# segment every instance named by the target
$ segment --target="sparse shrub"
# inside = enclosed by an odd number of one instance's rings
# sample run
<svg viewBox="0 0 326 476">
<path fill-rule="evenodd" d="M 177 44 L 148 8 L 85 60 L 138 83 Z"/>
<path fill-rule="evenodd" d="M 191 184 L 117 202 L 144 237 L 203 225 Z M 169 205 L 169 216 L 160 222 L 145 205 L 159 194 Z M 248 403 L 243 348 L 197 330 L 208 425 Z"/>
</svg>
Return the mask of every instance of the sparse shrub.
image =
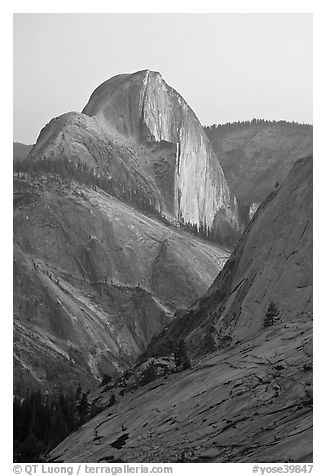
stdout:
<svg viewBox="0 0 326 476">
<path fill-rule="evenodd" d="M 90 409 L 90 405 L 88 401 L 88 397 L 87 393 L 83 393 L 81 398 L 79 402 L 77 403 L 76 408 L 78 414 L 80 418 L 82 424 L 85 422 Z"/>
<path fill-rule="evenodd" d="M 97 404 L 96 401 L 93 401 L 91 405 L 89 413 L 89 417 L 92 418 L 102 412 L 103 408 L 103 407 Z"/>
<path fill-rule="evenodd" d="M 264 327 L 268 327 L 273 325 L 276 317 L 279 315 L 279 311 L 276 305 L 273 301 L 271 301 L 265 313 L 264 323 Z"/>
<path fill-rule="evenodd" d="M 312 371 L 313 366 L 311 362 L 309 363 L 305 363 L 303 364 L 303 368 L 305 372 L 309 372 Z"/>
<path fill-rule="evenodd" d="M 143 386 L 153 381 L 157 378 L 157 370 L 153 362 L 150 362 L 143 372 L 141 378 L 141 382 L 139 383 Z"/>
<path fill-rule="evenodd" d="M 178 344 L 174 353 L 175 362 L 176 368 L 180 367 L 184 370 L 191 368 L 191 362 L 187 351 L 186 344 L 184 340 L 180 340 Z"/>
<path fill-rule="evenodd" d="M 280 370 L 284 370 L 285 367 L 281 364 L 276 364 L 274 367 L 274 369 L 280 371 Z"/>
<path fill-rule="evenodd" d="M 112 380 L 112 377 L 107 374 L 104 374 L 102 378 L 102 380 L 100 386 L 101 387 L 108 385 Z"/>
<path fill-rule="evenodd" d="M 111 390 L 112 389 L 112 385 L 109 384 L 105 386 L 101 389 L 100 393 L 105 393 Z"/>
<path fill-rule="evenodd" d="M 313 403 L 313 389 L 310 383 L 306 383 L 304 388 L 305 392 L 305 397 L 303 397 L 302 404 L 304 406 L 311 406 Z"/>
<path fill-rule="evenodd" d="M 113 393 L 110 398 L 109 401 L 108 407 L 109 405 L 109 407 L 113 406 L 116 402 L 116 398 L 114 393 Z"/>
<path fill-rule="evenodd" d="M 225 335 L 220 335 L 219 340 L 219 347 L 222 348 L 223 348 L 231 344 L 232 340 L 232 337 L 228 334 L 223 334 Z"/>
<path fill-rule="evenodd" d="M 214 328 L 214 332 L 211 331 L 207 333 L 205 338 L 203 342 L 204 351 L 209 353 L 212 352 L 216 351 L 217 347 L 214 335 L 216 332 Z"/>
</svg>

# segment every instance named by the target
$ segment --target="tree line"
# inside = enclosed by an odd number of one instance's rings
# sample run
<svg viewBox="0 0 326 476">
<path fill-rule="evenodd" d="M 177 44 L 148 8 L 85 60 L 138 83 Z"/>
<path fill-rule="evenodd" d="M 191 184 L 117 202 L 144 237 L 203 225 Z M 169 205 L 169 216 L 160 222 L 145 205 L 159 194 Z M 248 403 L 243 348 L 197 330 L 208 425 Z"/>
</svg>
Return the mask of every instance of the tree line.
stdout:
<svg viewBox="0 0 326 476">
<path fill-rule="evenodd" d="M 44 158 L 36 160 L 14 161 L 14 172 L 18 174 L 22 173 L 26 174 L 29 178 L 36 177 L 41 174 L 46 173 L 49 180 L 59 181 L 60 179 L 73 180 L 79 183 L 87 186 L 95 190 L 100 189 L 112 196 L 129 205 L 148 216 L 158 219 L 167 226 L 171 226 L 171 224 L 160 211 L 160 207 L 156 205 L 155 201 L 138 188 L 134 188 L 129 185 L 116 180 L 107 174 L 100 174 L 94 168 L 79 160 L 73 161 L 61 157 L 54 160 L 48 158 Z M 186 231 L 203 238 L 214 242 L 218 241 L 219 237 L 215 231 L 207 227 L 206 223 L 199 224 L 187 222 L 181 217 L 180 223 L 180 227 Z"/>
<path fill-rule="evenodd" d="M 65 393 L 61 390 L 57 395 L 43 394 L 39 390 L 28 393 L 25 397 L 15 396 L 13 403 L 13 428 L 14 450 L 14 462 L 38 462 L 42 461 L 42 456 L 53 448 L 69 434 L 104 409 L 95 402 L 90 403 L 88 400 L 88 393 L 83 391 L 82 387 L 79 384 L 74 392 Z"/>
<path fill-rule="evenodd" d="M 104 374 L 100 385 L 101 393 L 111 391 L 110 397 L 105 405 L 98 404 L 96 399 L 91 402 L 89 400 L 89 392 L 85 392 L 79 384 L 74 391 L 66 391 L 60 390 L 57 394 L 43 393 L 39 390 L 32 391 L 23 396 L 14 395 L 13 404 L 13 432 L 14 462 L 45 462 L 45 455 L 55 447 L 71 433 L 105 409 L 116 404 L 116 397 L 113 391 L 124 379 L 123 375 L 113 382 L 111 376 Z M 179 340 L 174 350 L 175 371 L 181 371 L 191 368 L 191 360 L 184 340 Z M 150 362 L 141 375 L 137 387 L 146 385 L 162 375 L 154 363 Z M 122 395 L 126 392 L 123 387 L 118 394 Z"/>
<path fill-rule="evenodd" d="M 95 190 L 101 189 L 110 195 L 146 214 L 167 223 L 167 221 L 158 208 L 153 198 L 137 187 L 132 187 L 129 183 L 124 183 L 120 180 L 118 181 L 107 174 L 100 173 L 94 168 L 79 160 L 70 160 L 64 157 L 60 157 L 55 159 L 44 158 L 35 160 L 18 161 L 14 161 L 13 169 L 15 173 L 25 173 L 29 177 L 33 177 L 43 173 L 50 174 L 54 180 L 61 178 L 69 180 L 74 180 Z"/>
<path fill-rule="evenodd" d="M 312 126 L 311 124 L 303 123 L 292 121 L 291 122 L 283 120 L 275 121 L 277 120 L 267 120 L 263 119 L 253 118 L 252 120 L 242 121 L 228 122 L 221 124 L 215 124 L 208 126 L 208 125 L 204 127 L 207 133 L 213 133 L 217 130 L 223 129 L 224 130 L 236 129 L 244 127 L 244 128 L 252 125 L 256 126 L 265 125 L 277 126 L 284 125 L 291 125 L 296 127 L 311 128 Z"/>
<path fill-rule="evenodd" d="M 219 238 L 218 234 L 213 228 L 209 228 L 206 223 L 204 223 L 200 222 L 199 227 L 196 223 L 186 222 L 181 218 L 180 225 L 180 227 L 186 231 L 191 233 L 194 235 L 213 242 L 218 242 Z"/>
</svg>

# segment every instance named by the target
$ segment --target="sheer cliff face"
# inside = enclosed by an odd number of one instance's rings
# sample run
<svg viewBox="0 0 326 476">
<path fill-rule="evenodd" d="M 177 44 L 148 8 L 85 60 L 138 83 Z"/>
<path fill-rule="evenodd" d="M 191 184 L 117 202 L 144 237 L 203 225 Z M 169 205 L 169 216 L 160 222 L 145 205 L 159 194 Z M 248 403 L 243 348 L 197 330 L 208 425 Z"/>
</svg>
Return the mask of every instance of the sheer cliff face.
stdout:
<svg viewBox="0 0 326 476">
<path fill-rule="evenodd" d="M 217 231 L 220 237 L 239 232 L 239 226 L 236 201 L 230 192 L 220 165 L 201 125 L 195 114 L 180 95 L 166 84 L 159 73 L 146 70 L 130 75 L 119 75 L 104 83 L 95 90 L 82 113 L 94 117 L 100 123 L 103 130 L 110 133 L 115 132 L 141 144 L 165 141 L 176 145 L 174 172 L 174 217 L 191 223 L 202 224 Z"/>
<path fill-rule="evenodd" d="M 283 185 L 269 196 L 258 209 L 228 261 L 205 296 L 186 314 L 172 322 L 168 330 L 151 343 L 150 349 L 165 349 L 179 338 L 186 338 L 195 352 L 209 352 L 207 342 L 219 344 L 219 338 L 227 333 L 235 342 L 251 337 L 263 330 L 265 311 L 273 300 L 279 311 L 279 322 L 286 323 L 311 320 L 312 306 L 312 158 L 298 160 Z"/>
<path fill-rule="evenodd" d="M 312 173 L 313 166 L 312 158 L 307 158 L 296 162 L 284 184 L 267 198 L 258 210 L 226 266 L 212 286 L 209 293 L 211 297 L 215 296 L 214 311 L 218 327 L 234 334 L 237 339 L 252 335 L 262 328 L 265 311 L 271 301 L 275 302 L 280 312 L 279 317 L 282 322 L 295 322 L 311 318 L 312 306 Z M 216 296 L 221 292 L 225 292 L 227 297 L 220 306 L 216 306 Z"/>
</svg>

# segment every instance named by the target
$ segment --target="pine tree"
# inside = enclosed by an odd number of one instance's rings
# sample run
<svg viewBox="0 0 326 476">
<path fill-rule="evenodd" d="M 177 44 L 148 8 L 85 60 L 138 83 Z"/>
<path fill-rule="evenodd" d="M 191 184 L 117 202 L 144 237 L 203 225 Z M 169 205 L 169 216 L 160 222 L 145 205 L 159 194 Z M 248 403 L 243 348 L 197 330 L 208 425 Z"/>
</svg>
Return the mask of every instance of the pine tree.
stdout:
<svg viewBox="0 0 326 476">
<path fill-rule="evenodd" d="M 82 393 L 82 388 L 80 384 L 78 384 L 77 388 L 76 386 L 75 398 L 78 402 L 80 400 Z"/>
<path fill-rule="evenodd" d="M 83 424 L 86 420 L 86 418 L 89 412 L 90 406 L 88 399 L 87 393 L 83 393 L 81 398 L 79 402 L 78 403 L 77 402 L 76 409 L 80 418 L 81 424 Z"/>
<path fill-rule="evenodd" d="M 109 405 L 108 405 L 109 407 L 113 406 L 116 402 L 116 398 L 114 393 L 113 393 L 110 398 L 109 401 Z"/>
<path fill-rule="evenodd" d="M 191 363 L 187 350 L 186 345 L 184 340 L 180 340 L 178 344 L 174 353 L 175 363 L 176 367 L 182 366 L 183 370 L 190 368 L 191 368 Z"/>
<path fill-rule="evenodd" d="M 153 381 L 157 378 L 157 371 L 155 366 L 153 362 L 150 362 L 149 364 L 143 372 L 142 374 L 141 385 L 143 386 Z"/>
<path fill-rule="evenodd" d="M 111 382 L 112 378 L 112 377 L 107 374 L 104 374 L 102 378 L 102 380 L 100 386 L 105 386 Z M 105 282 L 107 283 L 107 275 L 105 278 Z"/>
<path fill-rule="evenodd" d="M 53 416 L 52 421 L 52 444 L 55 445 L 57 444 L 64 439 L 64 438 L 68 433 L 68 426 L 63 414 L 62 409 L 60 405 L 59 404 Z"/>
<path fill-rule="evenodd" d="M 279 311 L 276 305 L 273 301 L 271 301 L 265 313 L 264 323 L 264 327 L 268 327 L 273 325 L 274 323 L 275 318 L 279 315 Z"/>
<path fill-rule="evenodd" d="M 36 436 L 32 433 L 30 433 L 21 445 L 21 449 L 23 461 L 28 462 L 37 462 L 39 461 L 38 457 L 40 454 L 44 449 L 44 445 L 42 441 L 37 440 Z"/>
</svg>

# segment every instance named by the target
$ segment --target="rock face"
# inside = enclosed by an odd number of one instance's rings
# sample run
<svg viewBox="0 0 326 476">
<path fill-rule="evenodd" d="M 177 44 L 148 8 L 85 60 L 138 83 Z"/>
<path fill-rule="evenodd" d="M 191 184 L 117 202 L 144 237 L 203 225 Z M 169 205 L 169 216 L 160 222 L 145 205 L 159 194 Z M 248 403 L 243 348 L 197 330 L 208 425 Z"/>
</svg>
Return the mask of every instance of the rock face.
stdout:
<svg viewBox="0 0 326 476">
<path fill-rule="evenodd" d="M 280 188 L 274 191 L 259 208 L 225 266 L 205 296 L 201 298 L 191 310 L 173 322 L 166 333 L 153 342 L 153 349 L 164 348 L 181 338 L 186 338 L 195 352 L 206 352 L 208 341 L 215 345 L 226 335 L 237 341 L 254 336 L 262 329 L 265 312 L 272 300 L 279 310 L 279 319 L 283 322 L 296 322 L 309 319 L 312 311 L 312 158 L 306 158 L 296 162 L 288 177 Z"/>
<path fill-rule="evenodd" d="M 52 178 L 46 175 L 28 179 L 21 174 L 14 182 L 14 257 L 15 391 L 19 393 L 27 387 L 73 386 L 80 381 L 85 388 L 93 388 L 104 373 L 112 374 L 129 366 L 146 347 L 152 336 L 168 323 L 176 308 L 188 306 L 207 289 L 229 254 L 223 250 L 145 216 L 101 191 L 95 191 L 83 185 Z"/>
<path fill-rule="evenodd" d="M 50 461 L 61 462 L 267 462 L 312 462 L 312 456 L 312 234 L 312 158 L 297 161 L 283 185 L 264 201 L 258 210 L 237 247 L 206 295 L 188 312 L 173 321 L 152 343 L 148 352 L 166 355 L 171 353 L 179 339 L 184 338 L 193 357 L 192 368 L 157 379 L 144 387 L 119 398 L 116 405 L 102 412 L 64 440 L 49 455 Z M 272 299 L 280 311 L 272 326 L 264 326 L 265 309 Z"/>
<path fill-rule="evenodd" d="M 42 130 L 36 144 L 30 154 L 30 159 L 65 157 L 69 160 L 81 160 L 101 173 L 112 176 L 117 180 L 122 180 L 126 187 L 142 189 L 170 221 L 186 222 L 209 229 L 221 241 L 233 243 L 240 235 L 242 228 L 239 222 L 237 202 L 235 198 L 230 192 L 221 167 L 202 126 L 194 113 L 181 96 L 164 81 L 159 73 L 145 70 L 132 74 L 125 74 L 114 77 L 99 86 L 94 92 L 82 113 L 68 113 L 53 120 Z"/>
<path fill-rule="evenodd" d="M 274 188 L 277 182 L 281 184 L 287 176 L 295 161 L 300 158 L 312 155 L 313 147 L 313 128 L 309 125 L 290 123 L 283 121 L 260 121 L 254 120 L 250 122 L 236 123 L 207 127 L 205 130 L 219 159 L 231 190 L 236 196 L 244 214 L 248 217 L 248 209 L 256 203 L 261 203 Z"/>
<path fill-rule="evenodd" d="M 299 322 L 285 327 L 278 324 L 272 331 L 264 331 L 258 336 L 234 348 L 216 352 L 194 364 L 192 369 L 160 378 L 144 387 L 118 398 L 117 404 L 105 410 L 62 441 L 49 455 L 49 460 L 57 462 L 151 462 L 155 463 L 162 462 L 256 462 L 272 463 L 289 462 L 312 463 L 312 331 L 310 323 Z M 117 447 L 116 442 L 122 440 L 124 444 Z"/>
</svg>

